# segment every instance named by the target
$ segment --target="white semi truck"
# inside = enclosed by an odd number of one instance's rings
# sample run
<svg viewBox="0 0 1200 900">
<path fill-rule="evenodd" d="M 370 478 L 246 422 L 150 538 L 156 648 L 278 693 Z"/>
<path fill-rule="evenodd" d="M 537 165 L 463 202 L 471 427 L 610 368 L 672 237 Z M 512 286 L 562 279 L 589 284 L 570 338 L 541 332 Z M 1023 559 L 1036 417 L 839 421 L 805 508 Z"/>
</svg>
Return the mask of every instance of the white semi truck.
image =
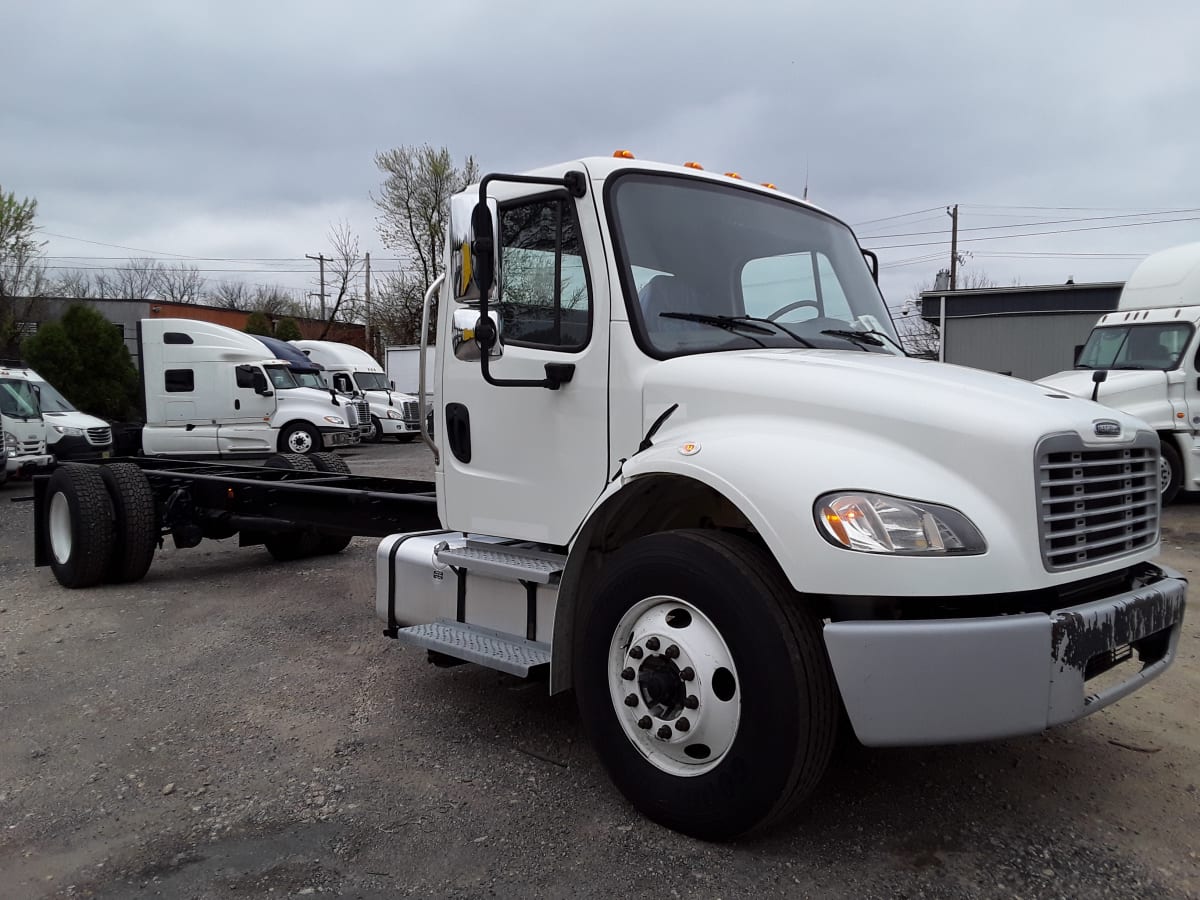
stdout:
<svg viewBox="0 0 1200 900">
<path fill-rule="evenodd" d="M 420 432 L 417 420 L 418 405 L 414 396 L 394 391 L 382 366 L 367 352 L 351 345 L 337 342 L 310 340 L 300 340 L 291 342 L 322 368 L 322 375 L 327 386 L 343 393 L 361 395 L 369 404 L 373 428 L 370 439 L 379 442 L 386 436 L 394 436 L 399 442 L 410 442 L 417 438 Z"/>
<path fill-rule="evenodd" d="M 1143 419 L 1160 439 L 1160 485 L 1163 503 L 1170 503 L 1180 490 L 1200 489 L 1200 243 L 1190 243 L 1153 254 L 1140 263 L 1122 289 L 1117 310 L 1102 316 L 1077 355 L 1075 369 L 1040 379 L 1043 385 L 1077 396 L 1089 398 Z"/>
<path fill-rule="evenodd" d="M 842 714 L 863 744 L 886 746 L 985 740 L 1032 733 L 1094 713 L 1165 671 L 1177 652 L 1186 595 L 1185 579 L 1153 562 L 1159 548 L 1158 437 L 1137 418 L 1027 382 L 904 356 L 873 277 L 878 265 L 843 222 L 799 199 L 731 176 L 624 157 L 577 160 L 522 175 L 492 174 L 452 201 L 445 279 L 431 285 L 424 304 L 438 298 L 434 483 L 306 474 L 280 459 L 276 469 L 189 469 L 155 461 L 65 467 L 38 483 L 38 564 L 50 564 L 62 583 L 79 587 L 103 577 L 98 560 L 122 558 L 120 528 L 107 545 L 83 524 L 103 518 L 94 509 L 150 495 L 162 510 L 161 532 L 185 535 L 215 519 L 252 537 L 290 527 L 316 549 L 323 533 L 380 534 L 375 605 L 387 635 L 427 651 L 436 664 L 477 663 L 520 676 L 545 675 L 551 693 L 574 689 L 584 726 L 617 787 L 647 816 L 685 833 L 718 840 L 767 826 L 801 807 L 829 764 Z M 119 472 L 128 485 L 86 501 L 104 480 L 90 468 Z"/>
</svg>

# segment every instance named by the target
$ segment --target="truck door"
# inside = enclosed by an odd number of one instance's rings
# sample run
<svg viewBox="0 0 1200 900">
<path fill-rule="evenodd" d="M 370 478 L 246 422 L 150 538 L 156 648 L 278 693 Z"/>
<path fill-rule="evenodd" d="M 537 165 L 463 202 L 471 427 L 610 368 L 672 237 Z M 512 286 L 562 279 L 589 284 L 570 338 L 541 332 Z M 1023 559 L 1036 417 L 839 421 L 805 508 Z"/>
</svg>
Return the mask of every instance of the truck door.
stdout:
<svg viewBox="0 0 1200 900">
<path fill-rule="evenodd" d="M 226 367 L 219 377 L 226 405 L 218 433 L 219 448 L 222 455 L 273 452 L 276 448 L 276 436 L 270 422 L 276 408 L 276 389 L 261 366 L 252 363 Z"/>
<path fill-rule="evenodd" d="M 592 195 L 576 200 L 564 190 L 494 182 L 489 194 L 499 199 L 499 295 L 493 308 L 502 319 L 502 356 L 490 360 L 490 374 L 497 379 L 545 379 L 547 363 L 574 366 L 570 381 L 559 388 L 496 386 L 483 381 L 479 359 L 463 359 L 453 351 L 453 312 L 473 309 L 443 296 L 449 314 L 442 316 L 439 359 L 442 369 L 435 431 L 442 449 L 439 491 L 444 523 L 452 529 L 565 545 L 608 482 L 608 281 Z"/>
</svg>

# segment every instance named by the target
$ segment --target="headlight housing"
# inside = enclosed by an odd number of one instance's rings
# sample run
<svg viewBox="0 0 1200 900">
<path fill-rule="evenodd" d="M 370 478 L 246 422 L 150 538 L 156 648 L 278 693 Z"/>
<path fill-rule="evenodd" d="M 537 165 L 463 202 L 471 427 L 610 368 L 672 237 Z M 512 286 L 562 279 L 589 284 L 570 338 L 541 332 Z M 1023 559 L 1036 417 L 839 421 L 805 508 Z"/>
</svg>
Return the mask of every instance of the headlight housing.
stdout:
<svg viewBox="0 0 1200 900">
<path fill-rule="evenodd" d="M 52 427 L 54 431 L 61 435 L 78 437 L 84 435 L 84 430 L 78 427 L 54 425 Z"/>
<path fill-rule="evenodd" d="M 339 426 L 343 426 L 346 424 L 344 419 L 340 417 L 334 416 L 325 416 L 324 419 L 328 423 Z"/>
<path fill-rule="evenodd" d="M 814 513 L 818 530 L 826 540 L 837 547 L 861 552 L 915 556 L 977 555 L 986 552 L 986 542 L 977 527 L 961 512 L 943 505 L 894 497 L 877 493 L 844 491 L 824 495 L 815 502 Z"/>
<path fill-rule="evenodd" d="M 18 444 L 15 436 L 8 432 L 4 432 L 3 437 L 3 446 L 5 454 L 9 457 L 16 457 L 18 454 Z"/>
<path fill-rule="evenodd" d="M 402 419 L 402 415 L 393 408 L 389 408 L 387 412 L 387 417 L 390 419 Z"/>
</svg>

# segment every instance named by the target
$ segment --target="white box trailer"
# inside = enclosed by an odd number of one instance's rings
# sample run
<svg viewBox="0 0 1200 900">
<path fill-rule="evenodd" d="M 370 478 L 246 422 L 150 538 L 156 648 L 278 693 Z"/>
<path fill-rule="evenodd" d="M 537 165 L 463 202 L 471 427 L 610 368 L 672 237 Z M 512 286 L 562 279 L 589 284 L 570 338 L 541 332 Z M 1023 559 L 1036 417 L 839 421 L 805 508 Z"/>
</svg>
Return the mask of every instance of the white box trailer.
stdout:
<svg viewBox="0 0 1200 900">
<path fill-rule="evenodd" d="M 419 393 L 420 383 L 420 346 L 390 346 L 386 348 L 385 366 L 388 379 L 394 390 L 415 396 Z M 427 348 L 425 360 L 425 389 L 427 395 L 432 395 L 436 368 L 436 346 Z"/>
</svg>

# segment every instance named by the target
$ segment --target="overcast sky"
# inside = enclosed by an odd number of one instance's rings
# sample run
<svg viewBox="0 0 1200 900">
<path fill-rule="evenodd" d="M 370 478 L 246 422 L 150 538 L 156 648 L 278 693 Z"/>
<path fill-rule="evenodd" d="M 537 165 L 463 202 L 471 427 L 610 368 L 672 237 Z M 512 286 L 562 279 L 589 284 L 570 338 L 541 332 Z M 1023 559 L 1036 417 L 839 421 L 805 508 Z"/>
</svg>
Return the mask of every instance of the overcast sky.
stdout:
<svg viewBox="0 0 1200 900">
<path fill-rule="evenodd" d="M 10 2 L 0 14 L 6 76 L 0 99 L 0 187 L 36 198 L 51 265 L 98 266 L 133 255 L 238 259 L 192 262 L 204 270 L 243 268 L 246 281 L 305 286 L 315 266 L 302 256 L 327 251 L 330 222 L 346 219 L 380 261 L 391 255 L 379 242 L 370 195 L 381 183 L 373 154 L 403 144 L 447 145 L 456 158 L 473 153 L 485 170 L 515 171 L 626 147 L 645 160 L 698 161 L 800 194 L 808 177 L 809 198 L 857 226 L 864 246 L 879 248 L 886 300 L 896 307 L 949 260 L 947 204 L 959 203 L 967 271 L 983 271 L 1000 284 L 1123 279 L 1144 253 L 1200 238 L 1200 2 L 992 2 L 985 9 L 962 3 L 657 2 L 453 3 L 359 2 Z M 1020 238 L 1017 233 L 1093 229 Z M 1167 219 L 1192 221 L 1112 228 Z"/>
</svg>

